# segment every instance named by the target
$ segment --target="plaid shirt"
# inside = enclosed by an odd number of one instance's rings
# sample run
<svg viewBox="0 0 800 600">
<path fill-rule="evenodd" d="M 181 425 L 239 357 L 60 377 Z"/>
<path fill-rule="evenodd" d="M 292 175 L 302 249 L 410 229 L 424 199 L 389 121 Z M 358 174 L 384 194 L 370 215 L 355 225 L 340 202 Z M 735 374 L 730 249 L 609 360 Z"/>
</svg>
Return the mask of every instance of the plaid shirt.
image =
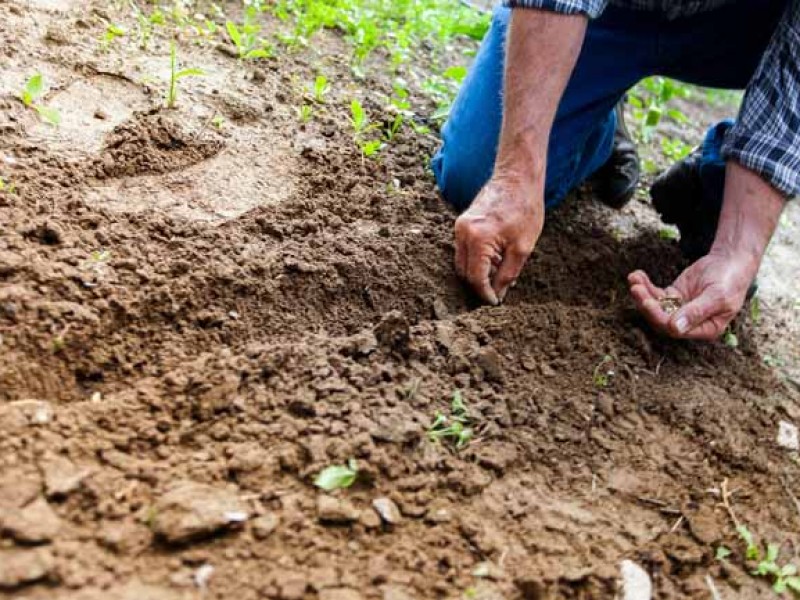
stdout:
<svg viewBox="0 0 800 600">
<path fill-rule="evenodd" d="M 736 123 L 726 138 L 722 149 L 723 155 L 758 173 L 788 197 L 800 195 L 800 0 L 788 0 L 786 11 L 760 63 L 747 88 Z M 514 8 L 538 8 L 568 14 L 585 14 L 591 18 L 598 17 L 609 3 L 623 8 L 664 12 L 669 18 L 679 18 L 715 9 L 735 0 L 504 0 L 505 5 Z"/>
</svg>

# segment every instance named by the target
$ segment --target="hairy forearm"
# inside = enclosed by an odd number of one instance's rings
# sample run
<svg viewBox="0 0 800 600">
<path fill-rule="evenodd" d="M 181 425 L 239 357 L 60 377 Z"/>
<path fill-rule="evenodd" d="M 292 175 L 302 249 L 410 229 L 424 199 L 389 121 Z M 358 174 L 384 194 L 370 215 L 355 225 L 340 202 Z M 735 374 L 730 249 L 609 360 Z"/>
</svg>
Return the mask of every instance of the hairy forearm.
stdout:
<svg viewBox="0 0 800 600">
<path fill-rule="evenodd" d="M 518 9 L 513 12 L 507 45 L 504 90 L 504 112 L 495 170 L 495 176 L 516 179 L 526 184 L 538 181 L 543 182 L 546 165 L 548 139 L 557 108 L 578 56 L 585 36 L 587 17 L 579 15 L 562 15 L 546 11 Z"/>
<path fill-rule="evenodd" d="M 757 270 L 766 249 L 778 223 L 786 201 L 781 193 L 770 185 L 756 173 L 747 169 L 734 161 L 729 161 L 726 170 L 724 199 L 714 243 L 711 252 L 740 258 L 748 263 L 752 270 Z"/>
</svg>

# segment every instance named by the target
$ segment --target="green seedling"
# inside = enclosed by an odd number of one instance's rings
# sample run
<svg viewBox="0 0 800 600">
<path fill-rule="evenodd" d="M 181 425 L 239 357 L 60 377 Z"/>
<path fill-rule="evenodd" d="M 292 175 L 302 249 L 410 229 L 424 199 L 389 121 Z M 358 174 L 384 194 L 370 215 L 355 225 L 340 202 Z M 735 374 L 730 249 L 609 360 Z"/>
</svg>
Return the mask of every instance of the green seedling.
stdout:
<svg viewBox="0 0 800 600">
<path fill-rule="evenodd" d="M 356 480 L 358 476 L 358 466 L 355 459 L 350 459 L 347 465 L 335 465 L 327 467 L 318 474 L 314 481 L 314 485 L 326 491 L 349 488 Z"/>
<path fill-rule="evenodd" d="M 756 568 L 750 572 L 754 576 L 766 578 L 772 581 L 772 589 L 778 594 L 782 594 L 789 590 L 796 593 L 800 593 L 800 579 L 797 575 L 797 567 L 791 563 L 787 563 L 781 566 L 777 563 L 780 550 L 780 546 L 776 544 L 767 544 L 766 552 L 762 555 L 761 549 L 755 542 L 752 534 L 744 524 L 737 527 L 737 532 L 746 545 L 745 559 L 756 563 Z M 719 547 L 716 555 L 720 554 Z"/>
<path fill-rule="evenodd" d="M 307 104 L 302 104 L 298 109 L 298 118 L 300 122 L 305 124 L 309 122 L 313 116 L 313 110 L 312 106 Z"/>
<path fill-rule="evenodd" d="M 383 144 L 380 139 L 368 140 L 364 138 L 366 134 L 378 127 L 378 125 L 370 122 L 361 104 L 357 99 L 353 99 L 351 103 L 351 122 L 354 132 L 353 138 L 363 157 L 370 157 L 376 154 L 381 148 Z"/>
<path fill-rule="evenodd" d="M 246 12 L 241 28 L 232 21 L 226 21 L 226 29 L 230 39 L 236 48 L 240 59 L 246 60 L 262 58 L 268 58 L 272 56 L 272 52 L 258 37 L 261 27 L 256 20 L 257 13 L 255 8 L 251 6 Z"/>
<path fill-rule="evenodd" d="M 225 119 L 222 115 L 216 114 L 211 120 L 211 124 L 216 128 L 221 130 L 225 123 Z"/>
<path fill-rule="evenodd" d="M 659 230 L 659 238 L 663 240 L 667 240 L 674 241 L 679 239 L 679 233 L 677 229 L 673 227 L 664 227 Z"/>
<path fill-rule="evenodd" d="M 471 418 L 460 391 L 456 390 L 453 395 L 451 406 L 451 414 L 447 416 L 440 412 L 437 413 L 428 431 L 428 436 L 431 441 L 438 442 L 448 439 L 453 440 L 457 449 L 460 449 L 466 446 L 474 436 L 474 431 L 471 426 Z"/>
<path fill-rule="evenodd" d="M 750 315 L 751 319 L 754 324 L 758 324 L 761 319 L 761 312 L 760 299 L 757 294 L 752 297 L 750 304 Z"/>
<path fill-rule="evenodd" d="M 16 185 L 12 182 L 7 182 L 4 178 L 0 177 L 0 192 L 4 192 L 8 194 L 16 194 Z"/>
<path fill-rule="evenodd" d="M 114 24 L 109 24 L 107 27 L 101 40 L 101 44 L 102 48 L 107 50 L 116 38 L 126 36 L 126 30 L 122 27 L 118 25 Z"/>
<path fill-rule="evenodd" d="M 178 90 L 178 83 L 180 79 L 191 76 L 204 76 L 205 72 L 198 68 L 188 68 L 179 70 L 178 65 L 176 46 L 174 40 L 171 44 L 171 51 L 170 56 L 171 72 L 170 81 L 166 96 L 166 107 L 169 109 L 174 108 L 177 100 Z"/>
<path fill-rule="evenodd" d="M 46 90 L 43 76 L 39 73 L 35 73 L 26 83 L 19 97 L 25 106 L 35 110 L 43 120 L 55 126 L 59 125 L 61 121 L 60 113 L 55 109 L 37 103 L 37 100 L 43 96 Z"/>
<path fill-rule="evenodd" d="M 734 332 L 729 328 L 723 333 L 722 340 L 725 345 L 730 348 L 737 348 L 739 344 L 738 338 Z"/>
<path fill-rule="evenodd" d="M 329 91 L 330 87 L 327 78 L 323 75 L 318 75 L 315 79 L 313 89 L 313 94 L 314 100 L 318 103 L 323 104 L 325 101 L 325 97 Z"/>
<path fill-rule="evenodd" d="M 593 383 L 596 388 L 601 389 L 608 387 L 616 373 L 608 364 L 613 362 L 613 358 L 609 355 L 605 355 L 601 361 L 595 366 L 593 373 Z"/>
</svg>

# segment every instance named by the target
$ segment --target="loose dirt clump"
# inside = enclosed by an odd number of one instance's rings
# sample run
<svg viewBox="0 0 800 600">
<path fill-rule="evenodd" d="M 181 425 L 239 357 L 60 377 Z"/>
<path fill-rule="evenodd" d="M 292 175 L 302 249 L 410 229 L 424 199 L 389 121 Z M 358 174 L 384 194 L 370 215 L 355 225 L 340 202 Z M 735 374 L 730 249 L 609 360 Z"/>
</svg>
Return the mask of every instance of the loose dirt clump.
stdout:
<svg viewBox="0 0 800 600">
<path fill-rule="evenodd" d="M 216 74 L 209 81 L 184 80 L 179 108 L 135 111 L 94 143 L 75 148 L 33 137 L 37 124 L 12 101 L 0 108 L 0 123 L 14 124 L 0 140 L 0 170 L 19 190 L 0 199 L 0 595 L 28 599 L 317 598 L 612 598 L 621 592 L 621 561 L 633 561 L 649 575 L 658 598 L 708 597 L 708 578 L 728 597 L 757 597 L 768 589 L 747 574 L 740 542 L 719 502 L 720 483 L 728 478 L 738 516 L 765 539 L 796 543 L 796 511 L 786 493 L 800 477 L 796 463 L 774 442 L 779 420 L 800 420 L 796 397 L 761 364 L 756 337 L 741 323 L 739 348 L 673 342 L 655 336 L 631 306 L 624 278 L 633 269 L 645 267 L 658 284 L 667 284 L 681 268 L 677 247 L 646 228 L 621 241 L 606 229 L 604 210 L 580 192 L 549 220 L 535 256 L 502 307 L 481 307 L 454 275 L 451 212 L 439 199 L 425 164 L 437 141 L 407 128 L 373 160 L 364 158 L 352 140 L 347 85 L 356 83 L 347 65 L 290 54 L 268 61 L 254 78 L 250 66 L 204 45 L 181 44 L 181 60 Z M 85 7 L 63 8 L 45 2 L 40 9 L 0 2 L 0 38 L 17 48 L 30 41 L 28 54 L 6 51 L 2 70 L 22 75 L 41 68 L 58 86 L 76 78 L 93 85 L 82 63 L 98 60 L 125 65 L 148 53 L 121 43 L 98 58 L 87 38 L 100 40 L 108 24 Z M 298 124 L 297 109 L 306 96 L 292 80 L 312 81 L 320 68 L 337 84 L 314 120 Z M 473 434 L 460 447 L 446 436 L 429 435 L 437 414 L 452 415 L 458 389 Z M 326 493 L 312 485 L 321 470 L 353 460 L 359 472 L 351 486 Z M 221 105 L 219 91 L 257 109 L 214 132 L 207 127 Z M 72 51 L 39 40 L 56 20 Z M 358 84 L 390 95 L 390 84 L 376 76 Z M 151 58 L 169 56 L 168 40 L 153 40 Z M 342 47 L 339 35 L 323 32 L 319 47 Z M 593 375 L 606 356 L 610 362 L 601 386 Z M 735 551 L 725 562 L 714 559 L 721 543 Z M 125 13 L 112 13 L 115 21 L 136 27 Z M 233 204 L 217 204 L 225 189 Z"/>
</svg>

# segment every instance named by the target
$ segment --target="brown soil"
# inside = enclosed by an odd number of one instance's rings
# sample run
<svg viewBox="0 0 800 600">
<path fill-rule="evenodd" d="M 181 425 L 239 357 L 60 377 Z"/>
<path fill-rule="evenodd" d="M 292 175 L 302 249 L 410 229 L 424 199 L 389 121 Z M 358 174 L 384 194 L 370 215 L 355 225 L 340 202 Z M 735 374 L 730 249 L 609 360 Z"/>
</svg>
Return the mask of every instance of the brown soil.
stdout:
<svg viewBox="0 0 800 600">
<path fill-rule="evenodd" d="M 767 596 L 768 586 L 750 577 L 717 489 L 727 477 L 737 516 L 766 540 L 782 543 L 782 559 L 795 555 L 798 512 L 786 490 L 800 480 L 794 458 L 774 443 L 779 420 L 800 419 L 796 397 L 763 367 L 747 322 L 739 323 L 740 348 L 667 342 L 653 335 L 635 313 L 625 291 L 625 274 L 642 266 L 664 283 L 680 268 L 674 244 L 645 229 L 619 242 L 604 225 L 605 213 L 587 197 L 577 196 L 549 220 L 542 242 L 506 306 L 480 308 L 452 271 L 452 214 L 439 199 L 425 165 L 436 140 L 406 132 L 376 160 L 362 160 L 348 133 L 349 70 L 336 53 L 288 55 L 259 66 L 243 65 L 211 46 L 181 45 L 184 63 L 205 68 L 210 76 L 184 81 L 179 110 L 158 109 L 162 84 L 141 84 L 136 65 L 164 65 L 168 44 L 156 39 L 148 53 L 121 42 L 108 53 L 97 52 L 106 10 L 49 2 L 0 2 L 0 174 L 17 184 L 18 194 L 0 194 L 0 594 L 16 598 L 285 598 L 455 598 L 587 598 L 613 598 L 620 590 L 619 564 L 627 558 L 649 571 L 658 598 L 709 597 L 709 575 L 726 598 Z M 425 430 L 460 388 L 476 429 L 476 438 L 463 450 L 429 440 Z M 36 69 L 54 85 L 46 101 L 66 113 L 63 128 L 53 131 L 12 97 Z M 296 122 L 304 83 L 321 68 L 335 84 L 329 101 L 305 127 Z M 320 469 L 355 458 L 362 472 L 355 487 L 326 495 L 311 484 Z M 718 544 L 735 549 L 727 563 L 713 559 Z M 226 117 L 221 132 L 208 123 L 215 113 Z M 384 81 L 371 80 L 361 88 L 388 91 Z M 608 384 L 600 389 L 594 379 L 599 364 Z M 377 119 L 381 108 L 370 96 L 364 101 Z M 339 39 L 327 34 L 324 46 L 342 49 Z"/>
</svg>

